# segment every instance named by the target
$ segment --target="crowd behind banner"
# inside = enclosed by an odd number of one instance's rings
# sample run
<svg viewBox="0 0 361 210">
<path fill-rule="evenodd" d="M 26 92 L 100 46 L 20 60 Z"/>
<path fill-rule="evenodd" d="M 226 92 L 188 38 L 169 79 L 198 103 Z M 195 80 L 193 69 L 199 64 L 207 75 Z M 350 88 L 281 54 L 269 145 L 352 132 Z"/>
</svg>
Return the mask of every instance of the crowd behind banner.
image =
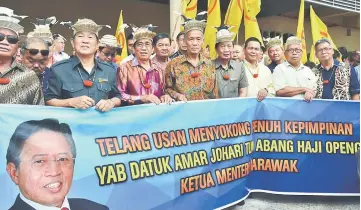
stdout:
<svg viewBox="0 0 361 210">
<path fill-rule="evenodd" d="M 224 25 L 217 27 L 214 32 L 216 36 L 214 47 L 218 56 L 215 60 L 210 60 L 210 45 L 204 47 L 204 34 L 207 24 L 205 20 L 206 12 L 200 12 L 190 19 L 182 15 L 184 22 L 184 30 L 178 34 L 174 42 L 167 33 L 154 33 L 156 26 L 152 24 L 140 26 L 122 24 L 120 28 L 130 28 L 133 32 L 126 39 L 128 56 L 121 61 L 116 58 L 123 50 L 117 37 L 108 34 L 101 36 L 100 32 L 103 27 L 111 27 L 107 25 L 100 25 L 88 18 L 79 19 L 74 23 L 70 21 L 63 21 L 59 23 L 73 31 L 73 36 L 66 38 L 51 31 L 51 27 L 58 23 L 56 17 L 43 18 L 31 18 L 36 28 L 25 36 L 21 35 L 24 30 L 20 22 L 27 16 L 17 15 L 10 8 L 0 7 L 0 104 L 11 104 L 44 105 L 58 107 L 69 107 L 86 110 L 92 107 L 101 112 L 107 112 L 115 107 L 130 106 L 151 103 L 157 104 L 164 103 L 171 104 L 175 101 L 189 101 L 211 99 L 246 97 L 255 97 L 258 102 L 270 97 L 301 98 L 310 103 L 314 99 L 349 100 L 360 100 L 359 68 L 360 58 L 359 51 L 352 52 L 349 57 L 346 48 L 333 49 L 332 41 L 323 37 L 314 44 L 315 54 L 320 63 L 316 65 L 309 62 L 304 65 L 302 61 L 303 48 L 301 39 L 293 36 L 289 37 L 285 43 L 277 36 L 262 45 L 263 41 L 255 37 L 249 37 L 242 46 L 233 43 L 235 35 L 230 26 Z M 64 51 L 64 46 L 70 41 L 73 47 L 73 53 L 69 56 Z"/>
</svg>

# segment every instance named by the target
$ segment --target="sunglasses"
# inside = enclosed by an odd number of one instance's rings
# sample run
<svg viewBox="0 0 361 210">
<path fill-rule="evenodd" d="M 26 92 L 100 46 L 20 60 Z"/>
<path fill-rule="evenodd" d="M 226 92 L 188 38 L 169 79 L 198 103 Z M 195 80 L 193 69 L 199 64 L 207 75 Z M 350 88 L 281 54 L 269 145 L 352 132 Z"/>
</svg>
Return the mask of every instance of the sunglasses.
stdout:
<svg viewBox="0 0 361 210">
<path fill-rule="evenodd" d="M 116 53 L 112 53 L 108 52 L 107 53 L 103 52 L 102 53 L 107 57 L 111 56 L 109 57 L 115 57 L 116 55 Z"/>
<path fill-rule="evenodd" d="M 0 41 L 2 41 L 6 38 L 8 42 L 8 43 L 13 44 L 17 44 L 19 40 L 18 36 L 16 35 L 7 35 L 0 33 Z"/>
<path fill-rule="evenodd" d="M 44 56 L 48 56 L 49 54 L 49 50 L 45 50 L 33 49 L 24 48 L 24 49 L 29 51 L 30 54 L 35 56 L 36 55 L 40 52 L 41 55 Z"/>
</svg>

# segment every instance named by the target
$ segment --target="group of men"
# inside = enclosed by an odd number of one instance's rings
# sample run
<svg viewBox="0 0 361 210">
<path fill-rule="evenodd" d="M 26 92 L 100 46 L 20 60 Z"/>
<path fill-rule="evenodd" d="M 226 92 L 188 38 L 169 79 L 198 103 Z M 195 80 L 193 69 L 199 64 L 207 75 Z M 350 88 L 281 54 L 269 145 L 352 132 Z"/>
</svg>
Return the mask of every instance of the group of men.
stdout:
<svg viewBox="0 0 361 210">
<path fill-rule="evenodd" d="M 103 112 L 122 105 L 131 105 L 147 103 L 171 103 L 175 101 L 185 101 L 209 99 L 241 97 L 256 97 L 259 102 L 270 96 L 303 98 L 307 101 L 317 98 L 344 100 L 359 100 L 359 83 L 355 70 L 346 64 L 333 59 L 332 43 L 326 39 L 319 40 L 315 45 L 316 55 L 321 63 L 312 70 L 301 63 L 302 51 L 302 41 L 295 37 L 289 37 L 285 44 L 277 38 L 271 39 L 267 45 L 267 51 L 272 63 L 267 66 L 260 62 L 263 53 L 261 41 L 253 37 L 247 39 L 243 47 L 234 45 L 233 41 L 234 35 L 227 26 L 218 27 L 216 44 L 215 46 L 218 56 L 215 60 L 210 60 L 202 50 L 206 22 L 195 19 L 187 19 L 184 24 L 184 30 L 177 37 L 178 51 L 169 57 L 172 42 L 168 34 L 152 32 L 153 27 L 145 26 L 137 28 L 128 40 L 130 55 L 118 65 L 113 62 L 115 57 L 122 51 L 114 36 L 108 34 L 99 39 L 99 31 L 104 27 L 89 19 L 79 19 L 75 24 L 67 23 L 73 31 L 71 42 L 74 52 L 69 58 L 63 51 L 65 38 L 58 34 L 52 34 L 50 30 L 52 19 L 39 23 L 20 46 L 21 62 L 16 62 L 15 58 L 19 45 L 19 35 L 24 29 L 19 23 L 21 16 L 15 16 L 9 8 L 0 8 L 0 103 L 46 105 L 62 107 L 72 107 L 82 109 L 93 107 Z"/>
</svg>

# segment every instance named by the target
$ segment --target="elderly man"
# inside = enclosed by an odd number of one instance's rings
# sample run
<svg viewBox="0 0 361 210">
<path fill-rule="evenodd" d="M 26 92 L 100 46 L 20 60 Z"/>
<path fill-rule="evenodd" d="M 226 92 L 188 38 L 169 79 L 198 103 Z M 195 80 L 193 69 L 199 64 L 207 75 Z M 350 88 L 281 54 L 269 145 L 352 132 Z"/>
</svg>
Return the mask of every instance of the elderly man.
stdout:
<svg viewBox="0 0 361 210">
<path fill-rule="evenodd" d="M 204 30 L 206 25 L 204 21 L 197 20 L 198 14 L 195 20 L 190 20 L 185 23 L 185 42 L 187 46 L 187 54 L 178 57 L 169 62 L 167 66 L 165 75 L 166 85 L 166 92 L 174 99 L 178 101 L 187 101 L 194 100 L 213 99 L 218 98 L 218 90 L 215 78 L 215 68 L 211 61 L 203 57 L 201 53 L 204 39 Z"/>
<path fill-rule="evenodd" d="M 302 40 L 296 37 L 289 37 L 286 42 L 285 47 L 285 56 L 287 61 L 280 64 L 276 67 L 273 73 L 273 84 L 276 91 L 276 95 L 282 97 L 286 97 L 303 98 L 307 101 L 311 101 L 315 94 L 314 89 L 315 91 L 316 82 L 314 73 L 308 67 L 303 65 L 301 60 L 302 58 Z"/>
<path fill-rule="evenodd" d="M 245 97 L 247 96 L 247 91 L 248 83 L 244 68 L 242 64 L 231 59 L 232 55 L 233 47 L 233 33 L 229 31 L 229 26 L 220 26 L 218 30 L 216 38 L 216 46 L 215 46 L 218 56 L 213 62 L 215 66 L 216 70 L 216 77 L 219 93 L 220 98 Z"/>
<path fill-rule="evenodd" d="M 95 54 L 99 46 L 98 33 L 103 26 L 98 25 L 93 21 L 89 19 L 80 19 L 73 25 L 69 25 L 73 30 L 74 36 L 72 42 L 76 55 L 66 60 L 54 64 L 51 68 L 51 73 L 48 84 L 48 88 L 45 95 L 46 105 L 62 107 L 72 107 L 80 109 L 87 109 L 94 106 L 98 110 L 104 112 L 108 111 L 114 107 L 121 105 L 120 96 L 116 84 L 116 72 L 113 66 L 107 63 L 95 59 Z"/>
<path fill-rule="evenodd" d="M 170 59 L 173 59 L 181 55 L 182 55 L 186 54 L 187 48 L 187 46 L 184 39 L 185 39 L 185 34 L 184 32 L 180 32 L 177 36 L 176 39 L 178 47 L 178 51 L 174 53 L 174 54 L 170 56 Z"/>
<path fill-rule="evenodd" d="M 6 170 L 14 183 L 19 186 L 20 192 L 10 210 L 47 210 L 51 209 L 72 210 L 90 209 L 95 210 L 108 210 L 106 206 L 84 199 L 66 198 L 72 184 L 76 157 L 76 149 L 71 130 L 68 124 L 60 123 L 54 119 L 45 119 L 40 121 L 35 120 L 23 122 L 16 128 L 10 140 L 6 156 L 7 164 Z"/>
<path fill-rule="evenodd" d="M 271 63 L 267 66 L 271 71 L 273 74 L 275 67 L 283 62 L 284 52 L 282 41 L 281 39 L 275 38 L 270 39 L 270 40 L 267 45 L 267 49 L 268 55 L 271 60 Z"/>
<path fill-rule="evenodd" d="M 66 40 L 62 35 L 58 34 L 53 34 L 53 41 L 54 39 L 53 46 L 53 64 L 55 63 L 69 58 L 69 55 L 64 52 L 65 46 L 65 42 Z"/>
<path fill-rule="evenodd" d="M 242 46 L 240 45 L 234 45 L 233 51 L 232 54 L 232 58 L 234 61 L 243 62 L 244 58 L 244 50 Z"/>
<path fill-rule="evenodd" d="M 357 75 L 354 68 L 351 68 L 350 64 L 340 63 L 332 58 L 334 52 L 331 41 L 327 39 L 322 39 L 317 41 L 315 45 L 315 52 L 316 56 L 320 62 L 320 64 L 312 69 L 316 76 L 317 81 L 316 84 L 316 94 L 315 98 L 329 99 L 340 100 L 360 100 L 360 84 L 357 78 Z"/>
<path fill-rule="evenodd" d="M 265 97 L 269 96 L 273 96 L 275 92 L 272 83 L 272 74 L 268 67 L 261 63 L 259 63 L 259 59 L 261 55 L 261 43 L 256 37 L 251 37 L 246 40 L 244 49 L 245 55 L 244 65 L 249 85 L 247 93 L 247 97 L 257 97 L 257 101 L 262 101 Z"/>
<path fill-rule="evenodd" d="M 152 62 L 150 58 L 153 50 L 153 45 L 152 43 L 155 33 L 151 31 L 146 27 L 141 27 L 134 32 L 134 40 L 135 56 L 132 60 L 125 63 L 119 67 L 118 74 L 118 88 L 122 96 L 122 99 L 130 105 L 148 103 L 160 104 L 161 103 L 171 103 L 172 99 L 169 95 L 164 95 L 164 75 L 163 70 Z M 168 39 L 168 46 L 170 44 Z"/>
<path fill-rule="evenodd" d="M 28 69 L 32 70 L 36 73 L 38 77 L 42 87 L 43 92 L 44 94 L 48 86 L 49 73 L 50 69 L 49 68 L 46 72 L 47 67 L 46 67 L 49 54 L 49 47 L 46 42 L 42 39 L 40 38 L 33 37 L 25 40 L 24 44 L 21 48 L 22 58 L 22 62 Z"/>
<path fill-rule="evenodd" d="M 117 40 L 115 36 L 111 35 L 104 35 L 100 40 L 100 44 L 97 52 L 98 56 L 98 59 L 104 62 L 106 62 L 110 64 L 116 69 L 118 68 L 118 65 L 115 63 L 113 61 L 116 55 L 120 55 L 122 50 L 120 46 L 117 42 Z"/>
<path fill-rule="evenodd" d="M 162 71 L 163 77 L 164 79 L 164 74 L 166 66 L 169 61 L 169 59 L 168 57 L 171 46 L 170 47 L 171 44 L 169 35 L 164 33 L 159 33 L 161 34 L 157 34 L 153 39 L 153 44 L 155 55 L 152 59 L 152 62 L 159 67 L 157 68 L 160 69 Z"/>
<path fill-rule="evenodd" d="M 18 24 L 20 21 L 20 16 L 13 15 L 13 10 L 4 7 L 0 7 L 0 103 L 13 104 L 21 104 L 44 105 L 44 99 L 40 83 L 38 77 L 33 71 L 29 71 L 25 66 L 14 61 L 14 57 L 18 49 L 19 33 L 23 33 L 23 27 Z"/>
</svg>

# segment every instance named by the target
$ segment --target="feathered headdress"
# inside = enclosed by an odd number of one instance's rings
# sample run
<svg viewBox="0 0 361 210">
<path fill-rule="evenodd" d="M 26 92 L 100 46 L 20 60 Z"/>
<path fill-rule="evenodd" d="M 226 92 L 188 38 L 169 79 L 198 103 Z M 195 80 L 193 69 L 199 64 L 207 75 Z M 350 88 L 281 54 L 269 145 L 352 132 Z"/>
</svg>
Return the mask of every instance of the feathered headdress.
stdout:
<svg viewBox="0 0 361 210">
<path fill-rule="evenodd" d="M 216 39 L 216 43 L 224 42 L 229 41 L 233 41 L 233 39 L 234 33 L 229 31 L 229 30 L 234 27 L 232 26 L 223 25 L 219 27 L 215 27 L 217 30 Z"/>
<path fill-rule="evenodd" d="M 151 24 L 146 25 L 139 27 L 137 27 L 133 24 L 131 24 L 131 26 L 134 32 L 133 33 L 134 40 L 135 42 L 141 39 L 146 39 L 153 40 L 153 39 L 156 34 L 156 33 L 152 31 L 159 26 L 155 26 Z"/>
<path fill-rule="evenodd" d="M 73 25 L 71 21 L 66 22 L 62 22 L 59 24 L 64 25 L 65 25 L 72 29 L 73 31 L 73 35 L 74 35 L 80 32 L 89 32 L 93 33 L 97 36 L 99 36 L 99 31 L 104 27 L 111 28 L 111 26 L 107 25 L 100 25 L 96 24 L 93 20 L 84 18 L 86 19 L 78 19 L 78 21 L 74 24 Z"/>
<path fill-rule="evenodd" d="M 206 27 L 206 17 L 205 17 L 207 13 L 208 12 L 204 11 L 199 13 L 198 13 L 195 18 L 196 19 L 190 19 L 185 16 L 182 14 L 180 14 L 184 21 L 184 23 L 182 24 L 184 27 L 184 33 L 187 33 L 192 30 L 198 30 L 202 32 L 203 33 Z"/>
<path fill-rule="evenodd" d="M 20 21 L 29 16 L 23 16 L 15 15 L 11 9 L 4 7 L 0 7 L 0 28 L 5 28 L 13 31 L 17 34 L 25 32 L 23 26 L 19 25 L 19 23 Z"/>
<path fill-rule="evenodd" d="M 53 36 L 51 31 L 50 28 L 51 27 L 57 23 L 56 17 L 52 16 L 45 19 L 37 18 L 36 19 L 36 23 L 31 22 L 35 27 L 35 29 L 31 32 L 28 33 L 27 37 L 37 37 L 42 39 L 46 41 L 47 42 L 52 43 L 53 39 Z"/>
</svg>

